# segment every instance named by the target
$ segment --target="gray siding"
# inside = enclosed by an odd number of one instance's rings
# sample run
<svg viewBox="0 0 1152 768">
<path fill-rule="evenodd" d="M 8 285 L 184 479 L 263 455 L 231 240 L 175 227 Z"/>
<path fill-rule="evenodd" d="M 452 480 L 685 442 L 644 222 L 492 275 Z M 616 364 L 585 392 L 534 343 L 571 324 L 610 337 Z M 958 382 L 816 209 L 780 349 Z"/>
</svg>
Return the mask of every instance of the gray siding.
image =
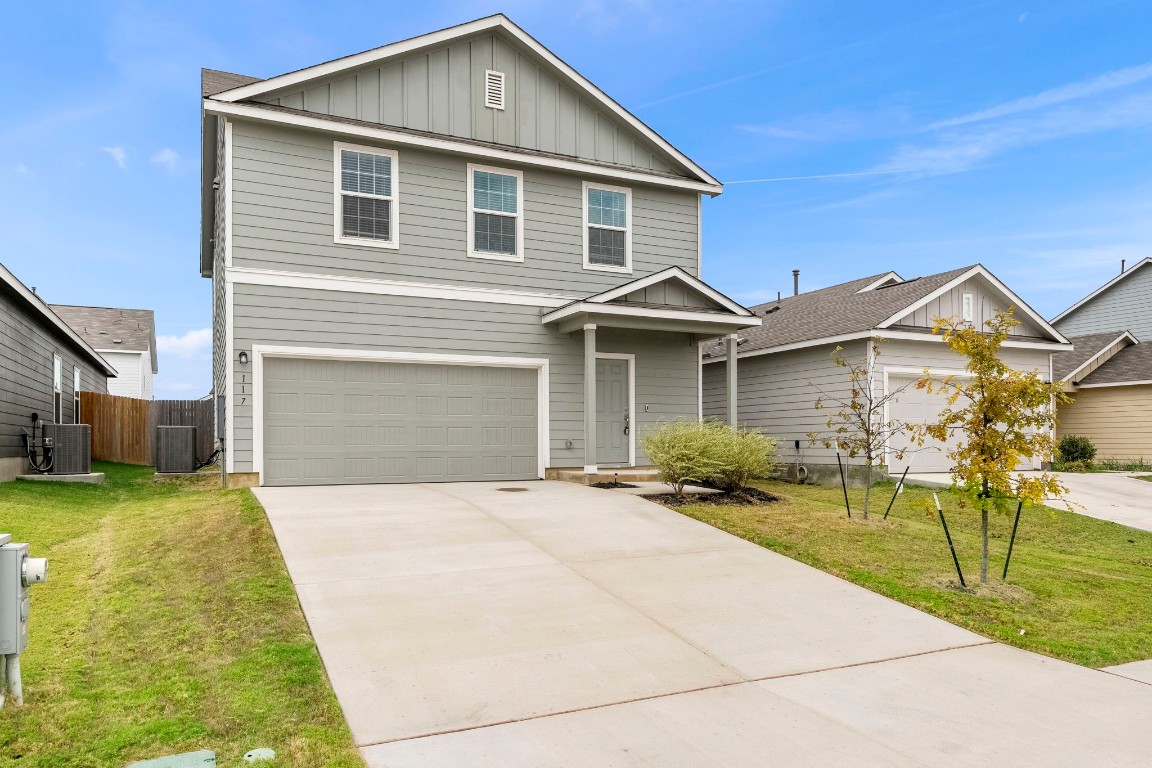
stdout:
<svg viewBox="0 0 1152 768">
<path fill-rule="evenodd" d="M 835 451 L 809 445 L 807 432 L 823 432 L 831 410 L 816 410 L 814 404 L 821 391 L 841 397 L 847 396 L 848 378 L 846 370 L 835 365 L 833 361 L 834 344 L 800 350 L 742 358 L 738 364 L 738 419 L 744 425 L 757 428 L 781 439 L 780 456 L 787 461 L 795 460 L 794 440 L 800 440 L 801 461 L 816 464 L 835 464 Z M 964 368 L 964 360 L 941 342 L 891 340 L 884 343 L 877 358 L 877 366 L 919 372 L 926 368 L 959 369 Z M 704 365 L 703 396 L 705 416 L 724 418 L 725 365 L 722 361 Z M 1003 349 L 1002 360 L 1017 370 L 1038 370 L 1047 377 L 1050 355 L 1047 350 Z M 867 349 L 862 341 L 844 345 L 841 355 L 847 360 L 861 360 Z M 878 394 L 883 386 L 882 374 L 875 377 Z"/>
<path fill-rule="evenodd" d="M 1128 330 L 1141 341 L 1152 341 L 1152 264 L 1135 268 L 1139 270 L 1056 323 L 1059 330 L 1067 336 L 1074 336 L 1116 331 Z"/>
<path fill-rule="evenodd" d="M 323 114 L 554 153 L 648 170 L 671 171 L 670 157 L 626 123 L 586 98 L 581 98 L 565 78 L 525 52 L 521 52 L 497 35 L 489 34 L 351 73 L 343 72 L 337 78 L 260 97 L 266 103 Z M 505 73 L 505 110 L 484 107 L 484 72 L 489 69 Z"/>
<path fill-rule="evenodd" d="M 40 318 L 25 310 L 4 291 L 0 289 L 0 458 L 21 457 L 20 429 L 31 425 L 30 417 L 33 412 L 50 422 L 53 411 L 53 354 L 61 355 L 63 367 L 63 419 L 66 424 L 72 422 L 74 417 L 73 394 L 73 366 L 81 368 L 81 390 L 107 393 L 107 377 L 78 353 L 62 334 L 46 325 Z"/>
<path fill-rule="evenodd" d="M 564 335 L 542 325 L 538 307 L 335 292 L 238 284 L 234 286 L 235 349 L 248 350 L 255 344 L 540 358 L 550 360 L 550 466 L 583 466 L 583 341 L 580 333 Z M 697 349 L 686 334 L 599 330 L 598 351 L 636 354 L 636 426 L 639 464 L 648 462 L 639 449 L 639 435 L 662 419 L 695 418 L 697 411 Z M 252 471 L 252 399 L 235 396 L 234 453 L 236 472 Z M 236 383 L 252 373 L 251 366 L 240 366 L 233 360 Z"/>
<path fill-rule="evenodd" d="M 667 280 L 630 293 L 619 299 L 613 301 L 618 302 L 633 302 L 668 305 L 680 307 L 713 309 L 718 308 L 717 303 L 705 296 L 674 281 Z"/>
<path fill-rule="evenodd" d="M 467 257 L 467 159 L 455 155 L 399 149 L 398 250 L 334 243 L 333 229 L 335 211 L 332 136 L 237 121 L 233 133 L 233 266 L 572 294 L 593 294 L 674 265 L 694 275 L 698 273 L 697 194 L 642 187 L 633 187 L 633 276 L 582 269 L 582 177 L 535 169 L 524 169 L 524 263 L 504 262 Z"/>
<path fill-rule="evenodd" d="M 983 278 L 976 277 L 967 280 L 929 303 L 897 321 L 894 325 L 933 327 L 935 318 L 962 317 L 963 295 L 967 293 L 973 294 L 973 323 L 978 327 L 982 327 L 985 322 L 992 319 L 996 312 L 1007 308 L 998 291 L 993 291 L 991 287 Z M 1017 308 L 1014 317 L 1022 323 L 1011 330 L 1010 335 L 1016 336 L 1042 337 L 1046 335 L 1037 327 Z"/>
</svg>

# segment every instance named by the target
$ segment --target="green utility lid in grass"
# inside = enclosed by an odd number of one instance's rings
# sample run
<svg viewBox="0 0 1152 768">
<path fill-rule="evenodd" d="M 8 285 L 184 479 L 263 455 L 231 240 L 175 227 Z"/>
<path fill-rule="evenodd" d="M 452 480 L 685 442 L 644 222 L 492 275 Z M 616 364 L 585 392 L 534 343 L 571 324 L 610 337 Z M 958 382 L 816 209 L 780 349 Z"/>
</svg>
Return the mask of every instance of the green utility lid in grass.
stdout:
<svg viewBox="0 0 1152 768">
<path fill-rule="evenodd" d="M 194 752 L 185 753 L 141 761 L 130 764 L 125 768 L 213 768 L 217 765 L 215 752 L 208 750 L 202 750 Z"/>
</svg>

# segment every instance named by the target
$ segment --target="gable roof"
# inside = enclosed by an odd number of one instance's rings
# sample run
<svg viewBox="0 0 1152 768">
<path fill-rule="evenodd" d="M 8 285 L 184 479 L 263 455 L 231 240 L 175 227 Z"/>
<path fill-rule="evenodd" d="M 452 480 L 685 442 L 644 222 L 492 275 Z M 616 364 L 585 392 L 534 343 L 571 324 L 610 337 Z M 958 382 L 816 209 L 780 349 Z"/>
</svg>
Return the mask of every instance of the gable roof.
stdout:
<svg viewBox="0 0 1152 768">
<path fill-rule="evenodd" d="M 1081 387 L 1096 387 L 1141 384 L 1152 384 L 1152 343 L 1136 343 L 1122 349 L 1077 384 Z"/>
<path fill-rule="evenodd" d="M 243 86 L 261 81 L 261 79 L 253 77 L 206 68 L 202 68 L 201 72 L 202 78 L 202 96 L 207 97 Z"/>
<path fill-rule="evenodd" d="M 754 315 L 752 311 L 729 298 L 698 278 L 691 275 L 679 267 L 674 266 L 594 295 L 582 300 L 591 303 L 604 303 L 618 301 L 632 293 L 665 282 L 675 282 L 702 295 L 717 305 L 719 309 L 750 318 Z"/>
<path fill-rule="evenodd" d="M 1053 318 L 1052 322 L 1057 323 L 1074 312 L 1123 281 L 1128 279 L 1143 267 L 1152 267 L 1152 257 L 1146 257 L 1121 273 Z"/>
<path fill-rule="evenodd" d="M 894 326 L 898 320 L 960 283 L 974 276 L 982 276 L 998 288 L 1019 311 L 1033 321 L 1056 343 L 1066 343 L 1066 339 L 980 264 L 893 283 L 900 276 L 893 272 L 882 273 L 751 307 L 754 313 L 764 319 L 761 327 L 741 331 L 740 354 L 830 343 L 850 337 L 859 338 Z M 723 346 L 717 345 L 707 352 L 710 358 L 723 357 Z"/>
<path fill-rule="evenodd" d="M 249 82 L 205 96 L 213 101 L 230 103 L 249 102 L 256 97 L 338 74 L 342 72 L 410 54 L 431 46 L 440 46 L 467 36 L 493 31 L 509 36 L 566 78 L 583 95 L 617 117 L 654 145 L 699 181 L 714 188 L 710 194 L 719 194 L 722 189 L 721 183 L 674 146 L 504 15 L 497 14 L 452 27 L 400 41 L 263 80 Z"/>
<path fill-rule="evenodd" d="M 158 373 L 158 369 L 154 315 L 153 310 L 112 308 L 69 305 L 51 305 L 52 309 L 75 331 L 96 350 L 150 352 L 152 373 Z"/>
<path fill-rule="evenodd" d="M 1128 331 L 1113 331 L 1105 333 L 1083 335 L 1069 338 L 1074 347 L 1072 350 L 1055 353 L 1052 358 L 1052 369 L 1054 381 L 1073 380 L 1076 374 L 1093 362 L 1119 342 L 1125 341 L 1130 345 L 1138 342 Z"/>
<path fill-rule="evenodd" d="M 42 320 L 45 326 L 55 331 L 57 335 L 61 336 L 90 361 L 98 370 L 103 371 L 106 376 L 116 377 L 116 370 L 61 318 L 53 311 L 51 307 L 13 275 L 4 265 L 0 263 L 0 289 L 12 296 L 19 306 L 30 312 L 33 316 Z"/>
</svg>

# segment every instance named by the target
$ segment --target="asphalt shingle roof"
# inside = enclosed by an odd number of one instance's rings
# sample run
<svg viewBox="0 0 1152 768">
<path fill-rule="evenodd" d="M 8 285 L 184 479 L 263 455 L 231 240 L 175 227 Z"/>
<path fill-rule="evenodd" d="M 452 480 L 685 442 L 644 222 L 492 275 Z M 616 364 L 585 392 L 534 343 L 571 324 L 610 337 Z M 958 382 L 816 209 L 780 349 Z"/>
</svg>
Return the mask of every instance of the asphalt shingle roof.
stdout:
<svg viewBox="0 0 1152 768">
<path fill-rule="evenodd" d="M 1125 332 L 1121 330 L 1104 333 L 1069 337 L 1069 341 L 1075 346 L 1072 351 L 1054 353 L 1052 358 L 1053 374 L 1055 380 L 1059 381 L 1063 379 L 1115 341 Z"/>
<path fill-rule="evenodd" d="M 1152 343 L 1138 343 L 1124 348 L 1078 383 L 1084 385 L 1119 384 L 1129 382 L 1152 381 Z"/>
<path fill-rule="evenodd" d="M 893 315 L 968 271 L 972 266 L 914 279 L 860 293 L 862 289 L 884 277 L 887 272 L 751 307 L 755 315 L 762 317 L 762 326 L 740 331 L 740 352 L 745 352 L 872 330 Z M 723 344 L 718 343 L 704 350 L 713 359 L 723 356 Z"/>
<path fill-rule="evenodd" d="M 204 68 L 202 72 L 202 96 L 207 97 L 255 82 L 259 82 L 261 78 L 253 77 Z"/>
<path fill-rule="evenodd" d="M 50 305 L 52 309 L 62 320 L 96 350 L 150 351 L 153 373 L 157 372 L 157 355 L 154 316 L 153 310 L 93 307 L 66 305 Z"/>
</svg>

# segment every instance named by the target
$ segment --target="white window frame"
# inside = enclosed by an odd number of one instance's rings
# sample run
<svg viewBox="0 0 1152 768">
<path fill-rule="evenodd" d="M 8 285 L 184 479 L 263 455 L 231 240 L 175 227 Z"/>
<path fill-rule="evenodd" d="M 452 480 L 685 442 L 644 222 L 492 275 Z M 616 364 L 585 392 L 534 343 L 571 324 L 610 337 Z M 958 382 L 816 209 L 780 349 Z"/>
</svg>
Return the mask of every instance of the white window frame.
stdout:
<svg viewBox="0 0 1152 768">
<path fill-rule="evenodd" d="M 962 320 L 965 322 L 973 322 L 974 314 L 974 294 L 965 292 L 962 296 Z"/>
<path fill-rule="evenodd" d="M 334 194 L 333 209 L 334 215 L 333 228 L 334 242 L 347 245 L 397 249 L 400 244 L 400 165 L 397 151 L 376 147 L 339 142 L 333 142 L 333 174 Z M 390 201 L 390 240 L 383 240 L 345 236 L 342 229 L 342 197 L 344 193 L 341 187 L 341 154 L 344 150 L 390 157 L 391 161 L 392 175 L 391 196 L 385 196 L 360 193 L 348 193 L 354 196 Z"/>
<path fill-rule="evenodd" d="M 74 416 L 73 423 L 77 424 L 81 423 L 80 389 L 81 385 L 81 373 L 78 366 L 73 366 L 73 392 Z"/>
<path fill-rule="evenodd" d="M 633 270 L 632 261 L 632 239 L 633 219 L 632 192 L 631 188 L 610 185 L 594 182 L 584 181 L 582 185 L 582 230 L 583 252 L 583 266 L 585 270 L 632 274 Z M 590 244 L 589 239 L 589 191 L 592 188 L 625 194 L 627 226 L 623 230 L 625 234 L 625 264 L 621 266 L 596 264 L 591 263 L 589 257 Z M 621 231 L 621 228 L 596 225 L 600 228 Z"/>
<path fill-rule="evenodd" d="M 525 259 L 524 232 L 524 180 L 522 171 L 504 168 L 468 163 L 467 168 L 467 256 L 471 258 L 523 263 Z M 513 215 L 502 212 L 476 209 L 474 199 L 474 175 L 476 171 L 512 176 L 517 179 L 517 210 L 514 216 L 516 220 L 516 254 L 506 254 L 475 250 L 475 213 L 482 213 L 506 216 Z"/>
<path fill-rule="evenodd" d="M 52 422 L 57 424 L 62 423 L 63 416 L 62 387 L 62 380 L 63 370 L 61 357 L 57 354 L 53 354 L 52 385 Z"/>
</svg>

